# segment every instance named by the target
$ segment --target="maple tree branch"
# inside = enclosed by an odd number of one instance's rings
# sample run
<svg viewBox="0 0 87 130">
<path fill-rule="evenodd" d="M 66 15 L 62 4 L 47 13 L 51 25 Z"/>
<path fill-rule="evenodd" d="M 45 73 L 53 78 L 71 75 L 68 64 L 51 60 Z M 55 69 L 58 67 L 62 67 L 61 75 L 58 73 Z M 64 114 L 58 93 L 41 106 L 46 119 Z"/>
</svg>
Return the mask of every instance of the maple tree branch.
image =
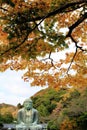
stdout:
<svg viewBox="0 0 87 130">
<path fill-rule="evenodd" d="M 87 51 L 87 50 L 85 50 L 80 46 L 78 46 L 77 41 L 71 36 L 70 35 L 71 40 L 75 43 L 76 50 L 71 61 L 66 73 L 68 74 L 69 71 L 74 60 L 78 50 L 79 49 L 82 51 Z"/>
<path fill-rule="evenodd" d="M 0 56 L 1 56 L 13 49 L 15 49 L 15 50 L 21 46 L 27 39 L 28 35 L 34 30 L 47 18 L 51 16 L 53 16 L 59 13 L 63 12 L 63 10 L 68 9 L 66 8 L 72 7 L 76 4 L 80 4 L 87 3 L 87 0 L 80 0 L 79 2 L 75 2 L 69 3 L 52 12 L 49 13 L 45 16 L 41 17 L 37 17 L 36 19 L 33 18 L 32 20 L 34 21 L 35 20 L 42 20 L 37 24 L 36 25 L 33 29 L 27 31 L 27 34 L 21 43 L 15 46 L 8 49 L 0 54 Z M 72 30 L 76 27 L 87 17 L 87 13 L 85 13 L 79 20 L 70 27 L 69 28 L 70 30 L 67 36 L 66 37 L 70 36 L 72 32 Z"/>
<path fill-rule="evenodd" d="M 57 9 L 53 11 L 48 13 L 48 14 L 44 16 L 40 16 L 35 18 L 33 18 L 33 20 L 38 21 L 36 20 L 40 20 L 44 18 L 45 19 L 55 15 L 61 13 L 70 7 L 72 7 L 76 5 L 85 4 L 83 5 L 87 4 L 87 0 L 81 0 L 77 2 L 74 2 L 68 3 Z M 30 20 L 31 22 L 32 20 L 32 19 Z M 74 8 L 73 10 L 75 10 Z M 78 7 L 79 9 L 79 6 Z M 77 7 L 76 8 L 77 10 Z"/>
<path fill-rule="evenodd" d="M 74 28 L 75 28 L 87 18 L 87 13 L 85 13 L 81 18 L 76 21 L 73 25 L 69 27 L 69 32 L 66 37 L 72 36 L 71 35 L 71 34 Z M 38 27 L 44 20 L 45 19 L 50 15 L 48 14 L 47 16 L 43 17 L 43 18 L 37 25 L 36 23 L 33 18 L 33 22 L 34 21 L 36 26 L 28 32 L 30 33 Z M 24 42 L 22 42 L 13 49 L 16 49 L 22 45 L 24 43 L 28 36 L 22 41 Z M 82 46 L 81 48 L 79 45 L 78 47 L 76 43 L 76 46 L 76 47 L 80 48 L 83 52 Z M 74 38 L 73 40 L 75 43 L 77 42 L 74 41 Z M 68 6 L 70 6 L 69 3 Z M 70 4 L 71 4 L 71 3 L 70 2 Z M 73 6 L 73 3 L 72 4 Z M 74 4 L 75 4 L 75 3 L 74 2 Z M 66 7 L 67 7 L 67 6 L 66 5 Z M 52 14 L 51 13 L 51 15 L 52 15 Z M 28 35 L 29 35 L 29 34 L 28 33 Z M 12 48 L 11 47 L 11 49 L 12 49 Z M 52 63 L 53 65 L 53 62 Z"/>
<path fill-rule="evenodd" d="M 71 8 L 73 9 L 69 9 L 64 11 L 65 13 L 72 12 L 74 10 L 80 9 L 80 8 L 85 6 L 85 3 L 84 3 L 80 5 L 76 5 L 78 6 L 74 8 L 76 9 Z"/>
<path fill-rule="evenodd" d="M 34 30 L 40 25 L 43 20 L 42 20 L 37 24 L 36 25 L 33 29 L 27 31 L 27 34 L 21 43 L 8 49 L 0 54 L 0 56 L 4 55 L 5 54 L 10 51 L 10 50 L 15 49 L 16 52 L 16 49 L 20 47 L 22 44 L 23 46 L 23 44 L 27 39 L 30 33 Z"/>
<path fill-rule="evenodd" d="M 76 50 L 71 61 L 66 73 L 68 74 L 69 71 L 74 60 L 76 56 L 78 49 L 76 46 Z"/>
<path fill-rule="evenodd" d="M 87 18 L 87 12 L 83 15 L 81 15 L 83 16 L 79 18 L 74 24 L 69 27 L 69 31 L 67 35 L 66 36 L 66 37 L 70 37 L 73 30 L 81 23 Z"/>
<path fill-rule="evenodd" d="M 71 3 L 70 2 L 61 6 L 58 9 L 54 10 L 54 11 L 47 13 L 47 15 L 44 15 L 44 16 L 37 16 L 36 18 L 29 18 L 29 22 L 38 21 L 38 20 L 45 19 L 60 13 L 62 13 L 64 11 L 64 12 L 68 12 L 65 10 L 68 9 L 69 7 L 75 7 L 75 8 L 69 11 L 72 11 L 81 7 L 84 6 L 85 4 L 87 4 L 87 0 L 79 0 L 80 1 L 72 2 Z M 7 9 L 5 9 L 3 7 L 0 7 L 0 9 L 3 9 L 4 11 L 8 11 Z M 75 6 L 76 6 L 76 7 Z"/>
<path fill-rule="evenodd" d="M 50 62 L 52 66 L 53 67 L 57 69 L 54 64 L 53 62 L 55 61 L 51 58 L 51 56 L 52 52 L 50 50 L 48 57 L 44 59 L 40 60 L 43 61 L 50 60 Z"/>
</svg>

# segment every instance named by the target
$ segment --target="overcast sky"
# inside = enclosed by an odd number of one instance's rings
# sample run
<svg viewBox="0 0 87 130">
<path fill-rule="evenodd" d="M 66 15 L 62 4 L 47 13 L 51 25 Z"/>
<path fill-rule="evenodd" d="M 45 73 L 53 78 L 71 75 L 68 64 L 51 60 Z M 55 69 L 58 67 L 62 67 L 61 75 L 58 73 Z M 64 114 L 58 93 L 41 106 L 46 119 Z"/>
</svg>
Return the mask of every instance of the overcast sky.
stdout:
<svg viewBox="0 0 87 130">
<path fill-rule="evenodd" d="M 22 104 L 25 99 L 30 97 L 43 88 L 39 87 L 30 87 L 30 86 L 29 82 L 23 82 L 25 81 L 21 78 L 24 72 L 22 71 L 13 71 L 8 69 L 8 70 L 2 73 L 0 71 L 0 103 L 5 103 L 9 104 L 16 105 L 19 103 L 21 103 Z M 73 43 L 70 47 L 71 48 L 69 48 L 62 52 L 58 52 L 58 53 L 55 57 L 55 54 L 52 55 L 52 57 L 55 61 L 57 60 L 65 57 L 65 53 L 68 52 L 75 51 L 75 47 Z"/>
<path fill-rule="evenodd" d="M 0 103 L 5 103 L 9 104 L 16 105 L 19 103 L 23 103 L 23 101 L 27 98 L 28 98 L 33 95 L 38 91 L 42 89 L 41 87 L 30 87 L 29 82 L 24 82 L 23 78 L 22 80 L 21 77 L 22 76 L 24 72 L 22 71 L 16 71 L 18 72 L 14 71 L 8 70 L 2 73 L 0 71 Z"/>
</svg>

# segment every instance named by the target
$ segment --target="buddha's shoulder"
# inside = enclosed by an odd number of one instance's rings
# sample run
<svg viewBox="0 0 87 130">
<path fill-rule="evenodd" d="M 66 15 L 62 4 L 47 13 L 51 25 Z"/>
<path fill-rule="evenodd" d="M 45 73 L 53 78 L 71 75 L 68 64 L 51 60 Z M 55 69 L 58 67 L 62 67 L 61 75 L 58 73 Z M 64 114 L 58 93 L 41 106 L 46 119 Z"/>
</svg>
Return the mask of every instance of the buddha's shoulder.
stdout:
<svg viewBox="0 0 87 130">
<path fill-rule="evenodd" d="M 37 111 L 34 107 L 32 110 L 32 111 L 37 112 L 38 112 L 38 109 Z"/>
</svg>

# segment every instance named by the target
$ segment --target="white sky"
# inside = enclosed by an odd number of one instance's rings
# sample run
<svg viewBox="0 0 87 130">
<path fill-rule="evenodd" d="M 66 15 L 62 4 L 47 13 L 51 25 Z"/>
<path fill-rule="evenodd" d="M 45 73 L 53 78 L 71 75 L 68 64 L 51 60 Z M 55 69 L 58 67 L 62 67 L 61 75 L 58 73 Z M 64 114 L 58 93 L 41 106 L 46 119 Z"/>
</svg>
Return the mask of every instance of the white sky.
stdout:
<svg viewBox="0 0 87 130">
<path fill-rule="evenodd" d="M 0 73 L 0 103 L 5 103 L 9 104 L 16 105 L 19 103 L 23 103 L 23 101 L 27 98 L 31 97 L 33 95 L 38 91 L 42 89 L 41 87 L 30 87 L 29 82 L 24 82 L 23 78 L 22 80 L 21 77 L 22 76 L 24 72 L 22 71 L 16 71 L 18 72 L 14 71 L 8 70 L 2 73 Z"/>
<path fill-rule="evenodd" d="M 29 82 L 24 82 L 24 81 L 21 77 L 23 76 L 24 72 L 25 71 L 13 71 L 9 69 L 4 72 L 0 72 L 0 103 L 5 103 L 9 104 L 16 105 L 19 103 L 21 103 L 22 104 L 26 98 L 28 98 L 35 94 L 37 92 L 41 90 L 42 89 L 44 88 L 40 87 L 30 87 L 30 86 Z M 74 44 L 72 44 L 71 47 L 62 52 L 58 52 L 57 56 L 56 57 L 54 53 L 52 56 L 52 57 L 55 61 L 61 58 L 64 58 L 65 57 L 65 53 L 68 52 L 75 51 L 74 48 Z"/>
<path fill-rule="evenodd" d="M 5 103 L 9 104 L 16 105 L 19 103 L 21 103 L 22 104 L 25 99 L 30 97 L 43 88 L 40 87 L 30 87 L 30 86 L 29 82 L 24 82 L 23 78 L 22 80 L 21 77 L 22 76 L 24 72 L 22 71 L 12 71 L 8 69 L 8 70 L 2 73 L 0 73 L 0 103 Z M 58 52 L 58 53 L 56 57 L 54 53 L 52 56 L 52 57 L 55 61 L 61 58 L 64 58 L 65 56 L 65 54 L 68 50 L 68 52 L 75 51 L 75 47 L 73 43 L 70 47 L 71 48 L 69 48 L 62 52 Z M 62 31 L 61 29 L 60 31 Z"/>
</svg>

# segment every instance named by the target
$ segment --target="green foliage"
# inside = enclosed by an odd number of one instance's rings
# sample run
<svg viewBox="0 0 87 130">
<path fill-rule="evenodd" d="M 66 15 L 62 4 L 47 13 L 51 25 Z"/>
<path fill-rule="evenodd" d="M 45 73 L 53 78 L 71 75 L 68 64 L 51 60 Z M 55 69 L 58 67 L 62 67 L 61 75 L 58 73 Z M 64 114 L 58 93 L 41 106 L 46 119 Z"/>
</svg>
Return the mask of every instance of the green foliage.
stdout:
<svg viewBox="0 0 87 130">
<path fill-rule="evenodd" d="M 74 91 L 73 93 L 71 93 L 71 96 L 67 102 L 66 108 L 64 108 L 66 112 L 67 111 L 66 114 L 70 117 L 77 117 L 80 116 L 83 113 L 87 111 L 87 96 L 80 95 L 78 92 Z M 74 92 L 75 92 L 75 93 Z M 66 102 L 65 103 L 66 103 Z"/>
<path fill-rule="evenodd" d="M 68 48 L 68 46 L 65 42 L 65 37 L 62 33 L 61 35 L 58 31 L 54 31 L 58 29 L 56 28 L 55 24 L 56 26 L 57 22 L 55 18 L 53 19 L 51 19 L 49 23 L 49 19 L 48 21 L 44 21 L 44 27 L 40 26 L 40 31 L 42 35 L 48 43 L 52 45 L 54 47 L 58 47 L 58 46 L 62 48 Z M 54 29 L 54 25 L 55 27 Z"/>
<path fill-rule="evenodd" d="M 76 103 L 76 99 L 77 101 L 80 96 L 80 94 L 78 90 L 74 90 L 74 91 L 70 93 L 70 96 L 66 99 L 67 100 L 63 102 L 63 106 L 66 107 L 69 105 L 70 105 L 71 102 L 74 102 L 75 101 Z M 74 101 L 73 101 L 73 100 L 74 100 Z"/>
<path fill-rule="evenodd" d="M 76 121 L 77 121 L 77 126 L 80 128 L 78 129 L 84 130 L 82 129 L 87 130 L 87 111 L 83 113 L 82 112 L 81 116 L 78 117 Z"/>
<path fill-rule="evenodd" d="M 73 90 L 75 91 L 71 92 L 70 96 L 71 100 L 73 98 L 78 98 L 80 96 L 80 92 L 77 90 Z"/>
<path fill-rule="evenodd" d="M 55 121 L 49 121 L 48 125 L 47 129 L 48 127 L 48 130 L 58 130 L 57 123 L 56 125 Z"/>
<path fill-rule="evenodd" d="M 56 103 L 51 103 L 47 108 L 49 111 L 49 113 L 53 113 L 52 112 L 56 107 L 57 106 Z"/>
<path fill-rule="evenodd" d="M 0 122 L 5 123 L 9 123 L 13 122 L 14 119 L 11 113 L 7 113 L 4 115 L 0 115 Z"/>
<path fill-rule="evenodd" d="M 41 116 L 45 116 L 49 115 L 49 113 L 46 107 L 42 104 L 37 108 Z"/>
<path fill-rule="evenodd" d="M 40 117 L 42 122 L 44 121 L 48 123 L 48 130 L 61 130 L 61 128 L 62 124 L 64 128 L 68 125 L 68 126 L 67 130 L 73 130 L 73 127 L 76 130 L 86 130 L 87 128 L 87 96 L 87 89 L 83 90 L 83 93 L 82 93 L 76 89 L 70 92 L 68 90 L 64 90 L 62 89 L 58 91 L 58 92 L 53 89 L 45 89 L 47 90 L 43 90 L 36 95 L 37 96 L 32 97 L 32 98 L 34 102 L 34 107 L 36 107 L 36 110 L 37 108 L 40 114 Z M 65 99 L 65 95 L 69 95 L 68 94 L 70 95 Z M 44 120 L 42 121 L 43 118 L 41 117 L 44 117 Z M 58 104 L 60 105 L 57 105 Z M 70 128 L 72 129 L 69 129 Z"/>
<path fill-rule="evenodd" d="M 0 122 L 2 125 L 3 121 L 3 117 L 0 113 Z"/>
<path fill-rule="evenodd" d="M 33 97 L 32 97 L 34 105 L 35 108 L 39 110 L 40 114 L 40 116 L 49 116 L 56 107 L 57 106 L 57 102 L 61 100 L 63 98 L 62 95 L 66 92 L 63 90 L 61 90 L 57 92 L 56 90 L 49 88 L 51 89 L 47 89 L 40 92 L 43 94 L 39 96 L 39 93 L 37 96 Z"/>
<path fill-rule="evenodd" d="M 63 102 L 62 100 L 62 103 L 63 107 L 60 114 L 59 115 L 58 120 L 57 118 L 59 126 L 61 124 L 62 124 L 63 121 L 66 117 L 69 118 L 70 121 L 74 121 L 76 123 L 76 127 L 75 130 L 84 130 L 82 129 L 86 130 L 87 128 L 87 124 L 86 126 L 87 122 L 87 95 L 86 90 L 87 92 L 86 88 L 83 92 L 84 93 L 78 92 L 80 91 L 75 90 L 72 92 L 71 92 L 69 97 Z M 73 124 L 72 125 L 73 127 Z"/>
</svg>

